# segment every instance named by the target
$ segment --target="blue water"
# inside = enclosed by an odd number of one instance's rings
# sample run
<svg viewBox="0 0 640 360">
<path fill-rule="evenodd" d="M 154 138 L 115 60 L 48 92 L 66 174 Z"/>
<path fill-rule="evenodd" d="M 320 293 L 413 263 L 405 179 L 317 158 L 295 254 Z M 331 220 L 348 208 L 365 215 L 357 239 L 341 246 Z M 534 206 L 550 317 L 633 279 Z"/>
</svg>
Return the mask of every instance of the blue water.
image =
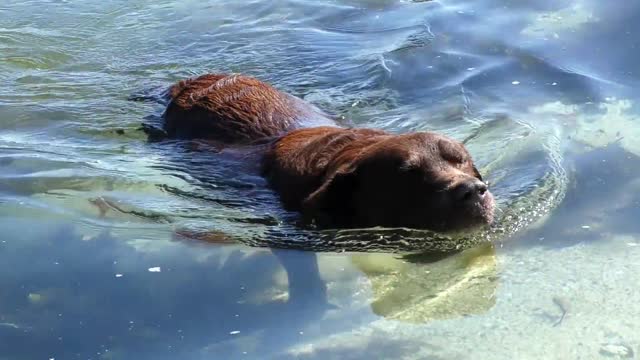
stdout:
<svg viewBox="0 0 640 360">
<path fill-rule="evenodd" d="M 640 6 L 636 1 L 605 3 L 593 0 L 533 1 L 406 1 L 402 0 L 288 1 L 125 1 L 5 0 L 0 6 L 0 287 L 0 359 L 567 359 L 636 358 L 640 352 L 640 296 L 635 287 L 640 269 L 640 158 L 638 109 Z M 384 247 L 372 248 L 338 240 L 351 234 L 320 234 L 297 226 L 295 215 L 283 211 L 262 178 L 248 173 L 233 151 L 215 155 L 189 153 L 185 144 L 148 143 L 139 124 L 157 122 L 164 106 L 152 101 L 131 101 L 131 95 L 157 96 L 176 80 L 216 70 L 254 75 L 314 104 L 356 126 L 381 128 L 395 132 L 434 130 L 465 141 L 497 198 L 502 230 L 489 234 L 490 242 L 447 257 L 436 254 L 396 254 L 394 250 L 429 246 L 431 238 L 391 232 Z M 207 232 L 211 243 L 177 237 L 180 230 Z M 270 250 L 263 245 L 293 245 L 320 251 Z"/>
</svg>

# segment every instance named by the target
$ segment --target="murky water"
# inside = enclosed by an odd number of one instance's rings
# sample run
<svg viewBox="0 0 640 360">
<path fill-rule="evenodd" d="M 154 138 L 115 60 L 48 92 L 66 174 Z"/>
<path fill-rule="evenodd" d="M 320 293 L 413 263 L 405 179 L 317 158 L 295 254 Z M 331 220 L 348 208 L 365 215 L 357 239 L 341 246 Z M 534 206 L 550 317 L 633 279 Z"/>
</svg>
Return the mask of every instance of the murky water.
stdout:
<svg viewBox="0 0 640 360">
<path fill-rule="evenodd" d="M 0 358 L 8 359 L 542 359 L 638 358 L 640 351 L 640 296 L 636 289 L 640 250 L 640 118 L 638 112 L 640 5 L 633 1 L 606 3 L 593 0 L 535 1 L 404 1 L 400 0 L 290 1 L 125 1 L 5 0 L 0 6 L 0 288 Z M 245 170 L 236 153 L 194 154 L 181 143 L 148 143 L 138 128 L 141 123 L 158 121 L 162 104 L 128 100 L 134 94 L 158 95 L 176 80 L 210 71 L 241 72 L 259 77 L 355 124 L 395 131 L 435 130 L 465 141 L 492 187 L 500 206 L 499 231 L 481 235 L 493 241 L 445 258 L 436 254 L 391 255 L 391 251 L 430 247 L 429 237 L 392 231 L 381 247 L 341 246 L 338 240 L 350 234 L 318 233 L 296 227 L 294 214 L 283 212 L 262 179 Z M 177 230 L 208 231 L 211 240 L 228 244 L 207 244 L 174 236 Z M 255 247 L 266 244 L 323 250 L 318 253 Z"/>
</svg>

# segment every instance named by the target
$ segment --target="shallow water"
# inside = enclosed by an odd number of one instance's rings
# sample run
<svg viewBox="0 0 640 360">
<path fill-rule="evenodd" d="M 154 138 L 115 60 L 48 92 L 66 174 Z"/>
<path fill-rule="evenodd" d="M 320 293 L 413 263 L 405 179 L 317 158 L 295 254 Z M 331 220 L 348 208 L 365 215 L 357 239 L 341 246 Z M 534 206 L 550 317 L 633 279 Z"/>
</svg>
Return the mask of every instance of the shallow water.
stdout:
<svg viewBox="0 0 640 360">
<path fill-rule="evenodd" d="M 637 103 L 640 5 L 634 2 L 604 3 L 592 0 L 540 1 L 401 1 L 397 0 L 293 1 L 125 1 L 5 0 L 0 6 L 0 164 L 0 359 L 293 359 L 407 358 L 412 359 L 561 359 L 636 358 L 640 352 L 638 275 L 640 194 L 640 121 Z M 311 102 L 357 126 L 377 127 L 397 132 L 435 130 L 465 141 L 499 201 L 502 232 L 490 233 L 492 242 L 446 257 L 433 254 L 392 255 L 393 251 L 430 243 L 416 234 L 392 233 L 385 245 L 364 253 L 368 247 L 310 246 L 323 252 L 266 249 L 249 245 L 317 245 L 337 234 L 319 234 L 296 227 L 294 215 L 283 212 L 262 179 L 238 166 L 238 153 L 193 154 L 181 143 L 148 143 L 138 128 L 141 122 L 157 122 L 162 104 L 128 100 L 132 94 L 157 96 L 173 81 L 209 71 L 241 72 L 256 76 Z M 174 236 L 175 230 L 207 230 L 214 245 Z"/>
</svg>

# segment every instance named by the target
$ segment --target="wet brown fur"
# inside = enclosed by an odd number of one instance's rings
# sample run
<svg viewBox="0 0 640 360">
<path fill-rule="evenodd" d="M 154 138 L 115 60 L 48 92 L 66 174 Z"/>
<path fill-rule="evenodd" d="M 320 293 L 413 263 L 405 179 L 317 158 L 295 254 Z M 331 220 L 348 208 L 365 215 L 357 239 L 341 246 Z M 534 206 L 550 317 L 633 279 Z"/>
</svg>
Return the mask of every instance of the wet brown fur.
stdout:
<svg viewBox="0 0 640 360">
<path fill-rule="evenodd" d="M 277 90 L 271 86 L 254 78 L 241 75 L 209 74 L 195 78 L 181 81 L 170 88 L 169 94 L 171 101 L 165 113 L 165 129 L 171 138 L 192 138 L 213 139 L 228 143 L 247 143 L 257 139 L 273 137 L 299 127 L 301 118 L 330 122 L 323 112 L 297 98 Z"/>
<path fill-rule="evenodd" d="M 461 201 L 465 186 L 481 184 L 481 177 L 463 144 L 438 134 L 425 132 L 397 135 L 374 129 L 341 128 L 316 107 L 253 78 L 240 75 L 210 74 L 179 82 L 170 89 L 171 102 L 165 114 L 165 129 L 170 137 L 208 139 L 230 144 L 248 143 L 267 138 L 274 139 L 262 159 L 263 173 L 280 196 L 285 208 L 302 212 L 308 220 L 312 220 L 323 226 L 354 227 L 384 226 L 426 228 L 437 230 L 449 230 L 460 229 L 490 222 L 493 216 L 493 199 L 490 193 L 475 202 Z"/>
</svg>

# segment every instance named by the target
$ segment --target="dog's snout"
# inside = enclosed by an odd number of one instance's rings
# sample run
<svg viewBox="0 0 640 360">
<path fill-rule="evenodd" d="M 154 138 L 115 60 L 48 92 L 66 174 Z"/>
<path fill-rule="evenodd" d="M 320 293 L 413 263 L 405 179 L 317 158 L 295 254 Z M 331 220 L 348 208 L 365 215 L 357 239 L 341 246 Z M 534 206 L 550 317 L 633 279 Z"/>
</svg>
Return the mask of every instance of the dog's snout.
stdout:
<svg viewBox="0 0 640 360">
<path fill-rule="evenodd" d="M 477 179 L 470 179 L 461 183 L 454 188 L 454 196 L 458 201 L 467 202 L 475 201 L 480 200 L 484 197 L 488 190 L 487 184 Z"/>
</svg>

